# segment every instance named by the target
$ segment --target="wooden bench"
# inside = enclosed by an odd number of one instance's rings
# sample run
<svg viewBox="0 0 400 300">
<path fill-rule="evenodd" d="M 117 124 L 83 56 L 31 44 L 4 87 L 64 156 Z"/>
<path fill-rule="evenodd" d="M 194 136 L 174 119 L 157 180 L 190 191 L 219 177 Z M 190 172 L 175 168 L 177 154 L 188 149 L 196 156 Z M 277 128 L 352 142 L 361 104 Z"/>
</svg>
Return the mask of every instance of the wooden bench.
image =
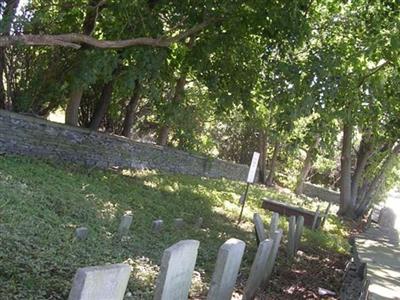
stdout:
<svg viewBox="0 0 400 300">
<path fill-rule="evenodd" d="M 263 198 L 262 207 L 267 210 L 279 213 L 280 215 L 289 216 L 304 216 L 304 225 L 310 228 L 312 227 L 315 215 L 315 212 L 304 209 L 303 208 L 288 204 L 265 198 Z M 323 216 L 320 215 L 317 219 L 316 224 L 317 229 L 320 223 Z"/>
</svg>

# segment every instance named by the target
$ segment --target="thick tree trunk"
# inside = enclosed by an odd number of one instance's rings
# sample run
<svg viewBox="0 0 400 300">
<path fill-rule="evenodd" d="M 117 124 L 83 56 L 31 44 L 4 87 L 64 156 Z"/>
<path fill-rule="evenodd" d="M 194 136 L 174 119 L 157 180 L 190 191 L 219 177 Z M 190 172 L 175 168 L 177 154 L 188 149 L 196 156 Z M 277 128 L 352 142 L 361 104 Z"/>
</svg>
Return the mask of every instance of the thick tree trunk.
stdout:
<svg viewBox="0 0 400 300">
<path fill-rule="evenodd" d="M 121 134 L 126 137 L 130 138 L 131 136 L 131 132 L 136 116 L 136 111 L 140 100 L 141 86 L 139 80 L 136 80 L 134 90 L 129 102 L 126 108 L 125 118 L 124 119 L 122 132 Z"/>
<path fill-rule="evenodd" d="M 370 141 L 370 133 L 368 132 L 363 134 L 359 149 L 357 154 L 357 158 L 356 167 L 353 173 L 351 185 L 351 193 L 352 203 L 356 203 L 357 195 L 358 197 L 358 192 L 364 172 L 366 168 L 368 160 L 374 150 Z"/>
<path fill-rule="evenodd" d="M 269 173 L 266 181 L 266 185 L 268 186 L 272 186 L 274 185 L 274 181 L 276 169 L 277 160 L 281 145 L 279 141 L 276 141 L 274 147 L 273 155 L 271 159 L 270 164 Z"/>
<path fill-rule="evenodd" d="M 79 108 L 81 100 L 83 93 L 83 88 L 79 88 L 81 89 L 73 89 L 70 94 L 69 99 L 68 106 L 67 104 L 65 115 L 65 123 L 72 126 L 76 126 L 78 125 L 79 113 Z"/>
<path fill-rule="evenodd" d="M 178 104 L 183 98 L 184 96 L 184 91 L 186 83 L 186 79 L 187 73 L 185 72 L 181 74 L 181 75 L 176 82 L 175 88 L 174 90 L 174 94 L 171 102 L 174 105 Z M 167 122 L 162 125 L 160 129 L 159 134 L 157 141 L 158 144 L 164 146 L 168 143 L 170 128 L 170 127 Z"/>
<path fill-rule="evenodd" d="M 1 17 L 0 28 L 0 36 L 10 36 L 11 27 L 13 20 L 15 16 L 16 10 L 19 4 L 19 0 L 6 0 L 4 9 L 3 13 Z M 5 86 L 3 81 L 6 65 L 5 47 L 0 47 L 0 109 L 7 109 L 7 102 L 6 91 Z"/>
<path fill-rule="evenodd" d="M 260 130 L 259 137 L 259 150 L 260 154 L 259 161 L 259 182 L 264 184 L 265 183 L 267 174 L 266 173 L 266 158 L 267 138 L 266 133 L 264 130 Z"/>
<path fill-rule="evenodd" d="M 320 137 L 318 135 L 314 143 L 310 146 L 307 152 L 306 157 L 304 161 L 304 163 L 297 180 L 295 191 L 296 194 L 299 195 L 303 194 L 304 184 L 312 167 L 314 158 L 315 156 L 315 151 L 318 146 L 320 141 Z"/>
<path fill-rule="evenodd" d="M 98 130 L 103 119 L 108 109 L 110 103 L 112 99 L 112 94 L 114 86 L 114 80 L 116 79 L 111 79 L 110 81 L 104 84 L 100 97 L 99 102 L 96 108 L 92 119 L 90 123 L 89 128 L 96 131 Z"/>
<path fill-rule="evenodd" d="M 337 215 L 345 216 L 351 218 L 353 217 L 354 204 L 351 198 L 351 153 L 352 131 L 352 126 L 346 122 L 343 127 L 343 137 L 341 159 L 341 167 L 340 190 L 340 207 Z"/>
<path fill-rule="evenodd" d="M 84 90 L 82 85 L 76 87 L 71 91 L 69 101 L 68 100 L 65 116 L 65 123 L 72 126 L 78 126 L 78 118 L 79 108 Z M 95 28 L 97 17 L 99 12 L 105 5 L 98 5 L 104 2 L 101 0 L 88 0 L 88 9 L 87 7 L 85 18 L 83 22 L 82 29 L 82 34 L 90 36 L 93 32 Z M 82 51 L 83 50 L 88 47 L 82 47 Z"/>
</svg>

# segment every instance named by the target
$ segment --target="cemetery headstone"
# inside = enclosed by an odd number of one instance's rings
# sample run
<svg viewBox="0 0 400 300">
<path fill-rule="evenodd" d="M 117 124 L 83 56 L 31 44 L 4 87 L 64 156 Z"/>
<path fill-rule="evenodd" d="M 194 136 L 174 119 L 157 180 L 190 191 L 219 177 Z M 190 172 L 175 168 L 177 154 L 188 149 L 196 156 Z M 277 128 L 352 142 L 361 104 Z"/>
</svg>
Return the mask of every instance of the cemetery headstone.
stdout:
<svg viewBox="0 0 400 300">
<path fill-rule="evenodd" d="M 161 262 L 160 272 L 157 280 L 154 298 L 156 300 L 187 300 L 191 283 L 192 275 L 194 269 L 198 251 L 199 241 L 195 240 L 184 240 L 177 243 L 165 250 Z"/>
<path fill-rule="evenodd" d="M 300 244 L 302 233 L 303 235 L 304 225 L 304 217 L 302 216 L 298 216 L 296 219 L 296 223 L 295 238 L 295 242 L 294 253 L 296 253 L 298 248 Z"/>
<path fill-rule="evenodd" d="M 265 230 L 263 222 L 259 214 L 258 213 L 254 213 L 253 218 L 253 222 L 255 226 L 255 232 L 257 240 L 257 243 L 259 243 L 265 240 L 266 238 Z"/>
<path fill-rule="evenodd" d="M 270 224 L 269 233 L 269 237 L 271 238 L 272 236 L 278 228 L 279 222 L 279 213 L 275 212 L 272 215 Z"/>
<path fill-rule="evenodd" d="M 271 252 L 268 259 L 266 270 L 263 282 L 264 283 L 266 284 L 272 274 L 279 248 L 281 240 L 283 234 L 283 230 L 281 229 L 277 229 L 271 237 L 273 241 Z"/>
<path fill-rule="evenodd" d="M 79 240 L 86 240 L 88 236 L 88 228 L 84 227 L 78 227 L 80 228 L 76 228 L 75 233 L 75 237 Z"/>
<path fill-rule="evenodd" d="M 127 235 L 133 219 L 133 216 L 129 213 L 128 213 L 123 216 L 122 216 L 120 224 L 118 230 L 119 235 Z"/>
<path fill-rule="evenodd" d="M 182 229 L 184 225 L 184 220 L 181 218 L 178 218 L 174 219 L 174 227 L 177 229 Z"/>
<path fill-rule="evenodd" d="M 273 241 L 268 239 L 261 242 L 258 248 L 253 264 L 252 264 L 250 272 L 243 295 L 243 300 L 253 300 L 261 283 L 262 283 L 266 270 L 269 255 L 272 247 Z"/>
<path fill-rule="evenodd" d="M 320 206 L 318 206 L 316 211 L 314 217 L 311 229 L 314 230 L 316 229 L 318 224 L 317 224 L 319 216 L 320 216 Z"/>
<path fill-rule="evenodd" d="M 163 227 L 163 220 L 159 220 L 161 219 L 153 221 L 152 226 L 152 230 L 157 233 L 161 231 Z"/>
<path fill-rule="evenodd" d="M 288 235 L 287 252 L 288 258 L 291 259 L 294 257 L 295 247 L 295 240 L 296 222 L 296 217 L 294 216 L 290 216 L 288 219 L 289 224 L 288 229 Z"/>
<path fill-rule="evenodd" d="M 233 292 L 239 270 L 241 262 L 245 247 L 245 243 L 240 240 L 232 238 L 227 241 L 221 246 L 219 250 L 216 264 L 207 298 L 209 300 L 230 300 Z"/>
<path fill-rule="evenodd" d="M 199 217 L 196 222 L 195 227 L 197 228 L 201 228 L 203 224 L 203 218 L 201 217 Z"/>
<path fill-rule="evenodd" d="M 130 275 L 130 267 L 126 264 L 115 264 L 103 266 L 87 267 L 78 269 L 75 275 L 71 291 L 67 300 L 111 300 L 109 299 L 117 300 L 121 300 L 123 299 Z"/>
</svg>

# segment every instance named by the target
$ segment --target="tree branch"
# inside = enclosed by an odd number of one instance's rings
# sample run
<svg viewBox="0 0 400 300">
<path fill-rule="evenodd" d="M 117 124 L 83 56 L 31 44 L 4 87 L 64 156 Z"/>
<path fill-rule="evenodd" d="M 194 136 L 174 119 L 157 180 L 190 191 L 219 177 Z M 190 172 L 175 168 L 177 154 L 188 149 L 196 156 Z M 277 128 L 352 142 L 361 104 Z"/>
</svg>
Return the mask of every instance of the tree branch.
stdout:
<svg viewBox="0 0 400 300">
<path fill-rule="evenodd" d="M 368 70 L 369 72 L 361 78 L 359 85 L 359 87 L 361 87 L 367 79 L 375 74 L 385 67 L 390 64 L 390 61 L 386 60 L 388 61 L 385 61 L 379 65 L 372 69 Z"/>
<path fill-rule="evenodd" d="M 172 44 L 199 32 L 217 20 L 214 17 L 210 19 L 206 20 L 181 33 L 171 37 L 163 36 L 158 38 L 142 37 L 124 40 L 117 40 L 113 41 L 109 40 L 99 40 L 88 35 L 76 33 L 53 35 L 20 35 L 0 37 L 0 47 L 8 47 L 17 45 L 38 46 L 55 46 L 70 47 L 75 49 L 79 49 L 84 44 L 99 48 L 108 49 L 124 48 L 128 47 L 137 46 L 168 47 Z"/>
</svg>

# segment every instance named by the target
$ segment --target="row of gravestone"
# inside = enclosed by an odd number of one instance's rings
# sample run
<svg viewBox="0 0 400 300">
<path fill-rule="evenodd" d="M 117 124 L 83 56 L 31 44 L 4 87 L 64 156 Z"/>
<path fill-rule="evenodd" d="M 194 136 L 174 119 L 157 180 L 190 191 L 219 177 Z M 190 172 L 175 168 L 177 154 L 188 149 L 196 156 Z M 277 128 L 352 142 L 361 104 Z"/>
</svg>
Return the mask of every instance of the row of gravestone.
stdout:
<svg viewBox="0 0 400 300">
<path fill-rule="evenodd" d="M 160 272 L 157 280 L 154 299 L 187 299 L 198 251 L 199 242 L 195 240 L 185 240 L 177 243 L 164 251 L 161 263 Z M 77 271 L 69 297 L 70 300 L 103 299 L 123 299 L 130 274 L 130 266 L 123 264 L 82 268 Z M 207 298 L 216 300 L 231 299 L 245 247 L 245 243 L 237 239 L 229 239 L 220 247 L 215 268 Z M 262 240 L 259 245 L 244 292 L 244 299 L 254 299 L 257 290 L 260 285 L 267 282 L 272 272 L 282 235 L 282 230 L 277 228 L 269 239 Z"/>
<path fill-rule="evenodd" d="M 121 236 L 127 235 L 133 220 L 132 214 L 128 213 L 123 215 L 120 222 L 118 229 L 118 234 Z M 88 232 L 89 232 L 87 227 L 78 227 L 75 231 L 75 237 L 80 240 L 85 240 L 88 236 Z M 162 231 L 164 223 L 162 219 L 159 219 L 152 222 L 152 229 L 154 232 L 158 232 Z M 185 223 L 182 218 L 175 218 L 174 221 L 174 226 L 176 229 L 180 229 L 184 227 Z M 203 218 L 199 217 L 196 222 L 195 227 L 200 229 L 203 223 Z"/>
<path fill-rule="evenodd" d="M 287 251 L 287 255 L 290 261 L 292 260 L 295 255 L 300 244 L 301 237 L 303 233 L 304 227 L 304 216 L 290 216 L 288 219 Z M 267 239 L 267 235 L 272 238 L 274 232 L 278 229 L 279 221 L 279 213 L 274 212 L 272 215 L 268 233 L 265 232 L 265 228 L 262 220 L 259 214 L 255 213 L 253 216 L 253 221 L 255 228 L 256 238 L 258 243 L 263 240 Z"/>
<path fill-rule="evenodd" d="M 167 299 L 186 300 L 190 290 L 192 275 L 197 257 L 199 241 L 193 240 L 185 240 L 177 243 L 165 250 L 162 258 L 160 270 L 155 289 L 154 299 L 167 300 Z M 123 299 L 130 275 L 130 267 L 125 264 L 116 264 L 112 265 L 91 267 L 78 269 L 74 279 L 73 285 L 68 300 L 109 299 Z M 272 274 L 283 232 L 278 226 L 280 214 L 274 213 L 269 228 L 268 239 L 260 216 L 255 213 L 253 218 L 258 242 L 258 247 L 243 294 L 243 299 L 254 299 L 259 286 L 266 284 Z M 237 239 L 229 239 L 220 247 L 207 299 L 212 300 L 218 300 L 231 299 L 245 247 L 245 243 Z M 292 258 L 299 244 L 303 228 L 304 217 L 289 217 L 288 244 L 288 255 Z"/>
</svg>

